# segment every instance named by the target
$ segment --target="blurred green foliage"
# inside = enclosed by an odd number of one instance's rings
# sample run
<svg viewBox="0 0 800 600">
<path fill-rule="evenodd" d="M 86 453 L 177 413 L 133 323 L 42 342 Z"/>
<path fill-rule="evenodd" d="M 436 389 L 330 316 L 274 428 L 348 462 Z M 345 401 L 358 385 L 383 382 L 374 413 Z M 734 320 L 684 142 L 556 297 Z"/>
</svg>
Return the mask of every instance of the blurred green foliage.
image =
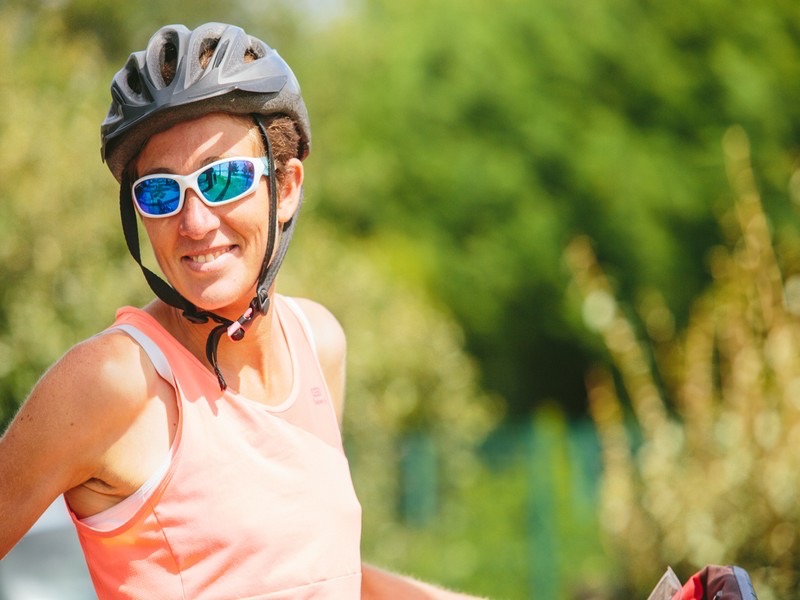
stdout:
<svg viewBox="0 0 800 600">
<path fill-rule="evenodd" d="M 100 163 L 98 128 L 108 106 L 107 86 L 115 69 L 161 24 L 180 21 L 191 27 L 208 20 L 234 21 L 276 46 L 298 74 L 311 113 L 314 137 L 301 224 L 281 279 L 282 291 L 308 295 L 328 305 L 342 321 L 349 336 L 349 387 L 345 431 L 354 477 L 365 511 L 365 558 L 494 597 L 521 598 L 542 590 L 542 564 L 556 565 L 551 595 L 566 598 L 611 586 L 618 572 L 622 588 L 643 590 L 655 582 L 669 560 L 681 567 L 740 556 L 734 541 L 715 545 L 687 538 L 682 553 L 650 548 L 633 561 L 634 549 L 613 544 L 611 557 L 600 551 L 596 521 L 583 510 L 594 498 L 591 486 L 575 484 L 575 454 L 567 452 L 573 431 L 548 409 L 555 404 L 573 417 L 585 414 L 585 371 L 610 356 L 607 347 L 585 329 L 584 315 L 601 322 L 611 306 L 638 306 L 630 336 L 647 331 L 655 355 L 697 317 L 695 300 L 719 277 L 720 244 L 737 240 L 719 141 L 733 122 L 746 128 L 779 266 L 787 277 L 800 271 L 800 240 L 794 202 L 800 198 L 797 162 L 800 122 L 800 4 L 787 0 L 754 3 L 611 0 L 588 2 L 545 0 L 409 0 L 225 2 L 164 0 L 148 4 L 90 0 L 6 0 L 0 4 L 0 258 L 0 421 L 7 421 L 41 372 L 68 347 L 111 322 L 117 305 L 144 303 L 150 295 L 119 234 L 116 183 Z M 585 300 L 572 293 L 562 253 L 576 234 L 588 234 L 620 305 L 599 294 Z M 402 474 L 414 436 L 434 441 L 423 453 L 435 489 L 419 523 L 404 521 Z M 528 424 L 537 415 L 519 451 L 501 466 L 481 458 L 475 449 L 499 420 Z M 634 377 L 638 387 L 622 390 L 623 402 L 659 395 L 694 376 L 690 364 Z M 796 523 L 790 513 L 783 528 L 760 517 L 752 523 L 786 546 Z M 620 507 L 647 505 L 647 490 L 634 486 Z M 781 562 L 760 545 L 748 565 Z M 607 456 L 604 489 L 618 481 Z M 676 410 L 672 396 L 665 395 L 665 413 Z M 602 523 L 614 526 L 605 503 Z M 659 532 L 651 514 L 641 522 Z M 622 569 L 646 560 L 648 569 Z"/>
<path fill-rule="evenodd" d="M 92 37 L 82 39 L 66 36 L 61 19 L 5 8 L 0 19 L 0 62 L 0 139 L 0 276 L 3 283 L 0 310 L 0 393 L 4 422 L 44 369 L 68 347 L 113 318 L 113 305 L 144 298 L 117 229 L 114 182 L 98 167 L 97 118 L 104 114 L 102 97 L 108 70 Z"/>
<path fill-rule="evenodd" d="M 345 231 L 372 241 L 371 253 L 405 279 L 419 280 L 465 327 L 469 351 L 479 359 L 484 385 L 503 394 L 513 414 L 527 413 L 533 405 L 553 400 L 577 414 L 583 411 L 582 373 L 598 354 L 564 295 L 567 275 L 560 261 L 561 250 L 576 232 L 588 234 L 619 282 L 620 293 L 631 299 L 643 289 L 660 289 L 681 323 L 685 320 L 692 300 L 708 281 L 703 254 L 720 239 L 714 213 L 726 189 L 718 139 L 731 123 L 743 124 L 754 138 L 770 213 L 784 219 L 789 211 L 782 192 L 797 152 L 800 112 L 795 101 L 800 80 L 800 6 L 790 1 L 731 4 L 717 0 L 691 3 L 606 0 L 599 2 L 554 1 L 372 0 L 357 4 L 362 9 L 313 38 L 324 54 L 299 52 L 297 63 L 315 82 L 306 90 L 315 120 L 317 179 L 312 189 L 324 198 L 319 213 Z"/>
</svg>

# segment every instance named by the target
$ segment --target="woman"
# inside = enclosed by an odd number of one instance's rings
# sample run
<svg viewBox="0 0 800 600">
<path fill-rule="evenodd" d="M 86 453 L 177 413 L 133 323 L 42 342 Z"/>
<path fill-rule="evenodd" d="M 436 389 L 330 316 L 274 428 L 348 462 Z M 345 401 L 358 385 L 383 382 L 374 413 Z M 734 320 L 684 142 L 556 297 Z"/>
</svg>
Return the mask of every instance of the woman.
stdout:
<svg viewBox="0 0 800 600">
<path fill-rule="evenodd" d="M 236 27 L 211 22 L 191 31 L 182 26 L 162 27 L 113 79 L 111 108 L 102 126 L 102 156 L 120 183 L 120 206 L 127 245 L 140 265 L 137 212 L 166 281 L 141 266 L 156 298 L 142 309 L 123 307 L 111 328 L 73 348 L 42 377 L 0 441 L 0 556 L 5 554 L 59 493 L 66 498 L 100 598 L 259 598 L 454 597 L 449 592 L 365 566 L 360 563 L 360 513 L 339 433 L 344 393 L 345 336 L 335 318 L 318 303 L 276 295 L 274 279 L 286 251 L 302 199 L 303 161 L 310 149 L 309 119 L 294 74 L 273 49 Z"/>
</svg>

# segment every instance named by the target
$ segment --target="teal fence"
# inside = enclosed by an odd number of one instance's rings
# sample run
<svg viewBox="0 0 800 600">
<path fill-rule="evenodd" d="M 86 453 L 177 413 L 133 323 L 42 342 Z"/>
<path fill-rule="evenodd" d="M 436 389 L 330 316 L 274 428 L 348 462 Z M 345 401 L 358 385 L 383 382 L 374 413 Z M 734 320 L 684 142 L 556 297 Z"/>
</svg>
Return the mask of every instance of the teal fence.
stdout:
<svg viewBox="0 0 800 600">
<path fill-rule="evenodd" d="M 586 420 L 569 422 L 556 409 L 544 409 L 525 422 L 507 423 L 496 430 L 480 448 L 481 475 L 456 498 L 448 497 L 442 490 L 439 456 L 435 438 L 419 431 L 403 439 L 399 509 L 402 518 L 412 529 L 439 531 L 443 554 L 447 552 L 447 544 L 464 543 L 464 539 L 450 539 L 443 527 L 437 529 L 437 522 L 454 502 L 473 519 L 466 533 L 478 557 L 469 577 L 451 583 L 474 593 L 480 593 L 492 598 L 535 598 L 539 600 L 556 600 L 606 596 L 611 583 L 613 566 L 602 545 L 597 516 L 601 464 L 598 438 L 591 422 Z M 419 569 L 412 563 L 409 568 L 416 573 Z"/>
</svg>

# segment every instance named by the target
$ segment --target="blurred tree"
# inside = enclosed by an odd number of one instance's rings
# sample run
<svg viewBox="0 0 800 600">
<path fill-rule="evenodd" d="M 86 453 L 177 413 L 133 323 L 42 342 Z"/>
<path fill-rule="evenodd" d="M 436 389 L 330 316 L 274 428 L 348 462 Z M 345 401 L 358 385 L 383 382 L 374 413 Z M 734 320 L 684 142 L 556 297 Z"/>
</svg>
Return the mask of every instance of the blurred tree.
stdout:
<svg viewBox="0 0 800 600">
<path fill-rule="evenodd" d="M 402 3 L 370 0 L 353 6 L 347 17 L 313 38 L 315 51 L 298 54 L 299 68 L 316 83 L 308 92 L 319 148 L 315 158 L 320 176 L 309 191 L 324 198 L 319 215 L 342 228 L 372 241 L 371 252 L 404 277 L 424 282 L 435 299 L 450 308 L 465 328 L 470 349 L 479 358 L 486 385 L 503 393 L 516 413 L 551 397 L 579 412 L 583 408 L 582 372 L 599 350 L 584 336 L 576 310 L 563 300 L 566 275 L 560 263 L 560 251 L 574 232 L 588 232 L 626 298 L 648 288 L 660 289 L 681 323 L 693 298 L 708 280 L 703 255 L 719 239 L 713 211 L 725 186 L 717 142 L 730 122 L 742 122 L 752 132 L 764 170 L 766 203 L 773 215 L 784 216 L 788 209 L 773 202 L 796 153 L 800 115 L 794 93 L 800 80 L 800 5 L 787 1 L 740 5 L 736 11 L 720 0 L 702 0 L 690 9 L 675 0 L 660 3 L 617 0 L 601 2 L 414 0 Z"/>
<path fill-rule="evenodd" d="M 66 348 L 113 319 L 113 306 L 142 296 L 119 232 L 115 182 L 99 166 L 98 121 L 106 110 L 100 83 L 106 78 L 101 53 L 91 38 L 66 37 L 63 21 L 53 13 L 34 13 L 4 7 L 0 13 L 0 34 L 6 42 L 0 46 L 0 60 L 4 66 L 0 73 L 0 136 L 4 140 L 0 150 L 0 276 L 3 282 L 0 306 L 0 390 L 2 422 L 6 421 L 40 374 Z"/>
<path fill-rule="evenodd" d="M 62 0 L 55 2 L 47 0 L 5 0 L 6 5 L 17 8 L 31 19 L 48 19 L 57 18 L 63 22 L 62 35 L 79 38 L 85 36 L 94 38 L 105 56 L 116 69 L 130 52 L 143 48 L 151 34 L 160 26 L 172 23 L 180 23 L 192 28 L 204 22 L 217 21 L 236 23 L 251 31 L 264 29 L 270 32 L 268 38 L 273 45 L 282 48 L 295 37 L 299 15 L 289 0 L 274 0 L 267 4 L 248 2 L 244 0 L 234 0 L 222 3 L 211 0 L 193 0 L 190 10 L 186 3 L 179 0 L 163 0 L 152 3 L 139 3 L 91 0 Z"/>
<path fill-rule="evenodd" d="M 567 255 L 590 322 L 606 343 L 631 403 L 641 443 L 633 444 L 627 431 L 625 409 L 619 399 L 618 386 L 606 368 L 596 368 L 587 379 L 592 410 L 602 438 L 604 468 L 600 516 L 634 599 L 643 597 L 668 564 L 685 577 L 708 564 L 739 564 L 750 571 L 760 599 L 796 598 L 800 587 L 800 563 L 797 550 L 800 539 L 800 516 L 795 499 L 798 480 L 798 458 L 793 449 L 800 433 L 800 405 L 796 396 L 800 379 L 800 307 L 796 293 L 799 265 L 794 259 L 783 275 L 750 163 L 749 144 L 742 128 L 734 127 L 724 138 L 730 178 L 736 193 L 735 209 L 722 221 L 730 242 L 713 252 L 714 284 L 694 303 L 690 323 L 679 337 L 660 342 L 638 336 L 584 237 L 571 243 Z M 647 343 L 655 345 L 658 363 L 649 365 Z M 665 397 L 658 391 L 657 380 L 667 381 Z"/>
</svg>

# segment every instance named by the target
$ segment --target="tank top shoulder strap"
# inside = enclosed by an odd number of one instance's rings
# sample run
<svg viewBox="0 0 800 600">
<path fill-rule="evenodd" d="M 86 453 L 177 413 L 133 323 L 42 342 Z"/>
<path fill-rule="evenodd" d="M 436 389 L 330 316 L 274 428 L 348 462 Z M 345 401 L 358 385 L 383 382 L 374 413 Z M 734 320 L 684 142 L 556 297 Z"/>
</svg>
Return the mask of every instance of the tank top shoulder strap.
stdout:
<svg viewBox="0 0 800 600">
<path fill-rule="evenodd" d="M 142 348 L 159 375 L 167 382 L 176 385 L 176 377 L 169 358 L 171 346 L 167 342 L 170 335 L 144 310 L 129 306 L 118 309 L 114 323 L 98 335 L 118 331 L 125 333 L 136 342 Z"/>
<path fill-rule="evenodd" d="M 295 299 L 287 296 L 278 296 L 278 297 L 300 324 L 300 327 L 315 357 L 317 357 L 317 349 L 315 337 L 309 321 L 304 312 Z"/>
<path fill-rule="evenodd" d="M 159 346 L 145 333 L 134 325 L 130 323 L 118 323 L 106 330 L 106 332 L 121 331 L 125 333 L 140 345 L 160 376 L 168 382 L 174 382 L 174 375 L 171 367 L 166 357 Z"/>
</svg>

